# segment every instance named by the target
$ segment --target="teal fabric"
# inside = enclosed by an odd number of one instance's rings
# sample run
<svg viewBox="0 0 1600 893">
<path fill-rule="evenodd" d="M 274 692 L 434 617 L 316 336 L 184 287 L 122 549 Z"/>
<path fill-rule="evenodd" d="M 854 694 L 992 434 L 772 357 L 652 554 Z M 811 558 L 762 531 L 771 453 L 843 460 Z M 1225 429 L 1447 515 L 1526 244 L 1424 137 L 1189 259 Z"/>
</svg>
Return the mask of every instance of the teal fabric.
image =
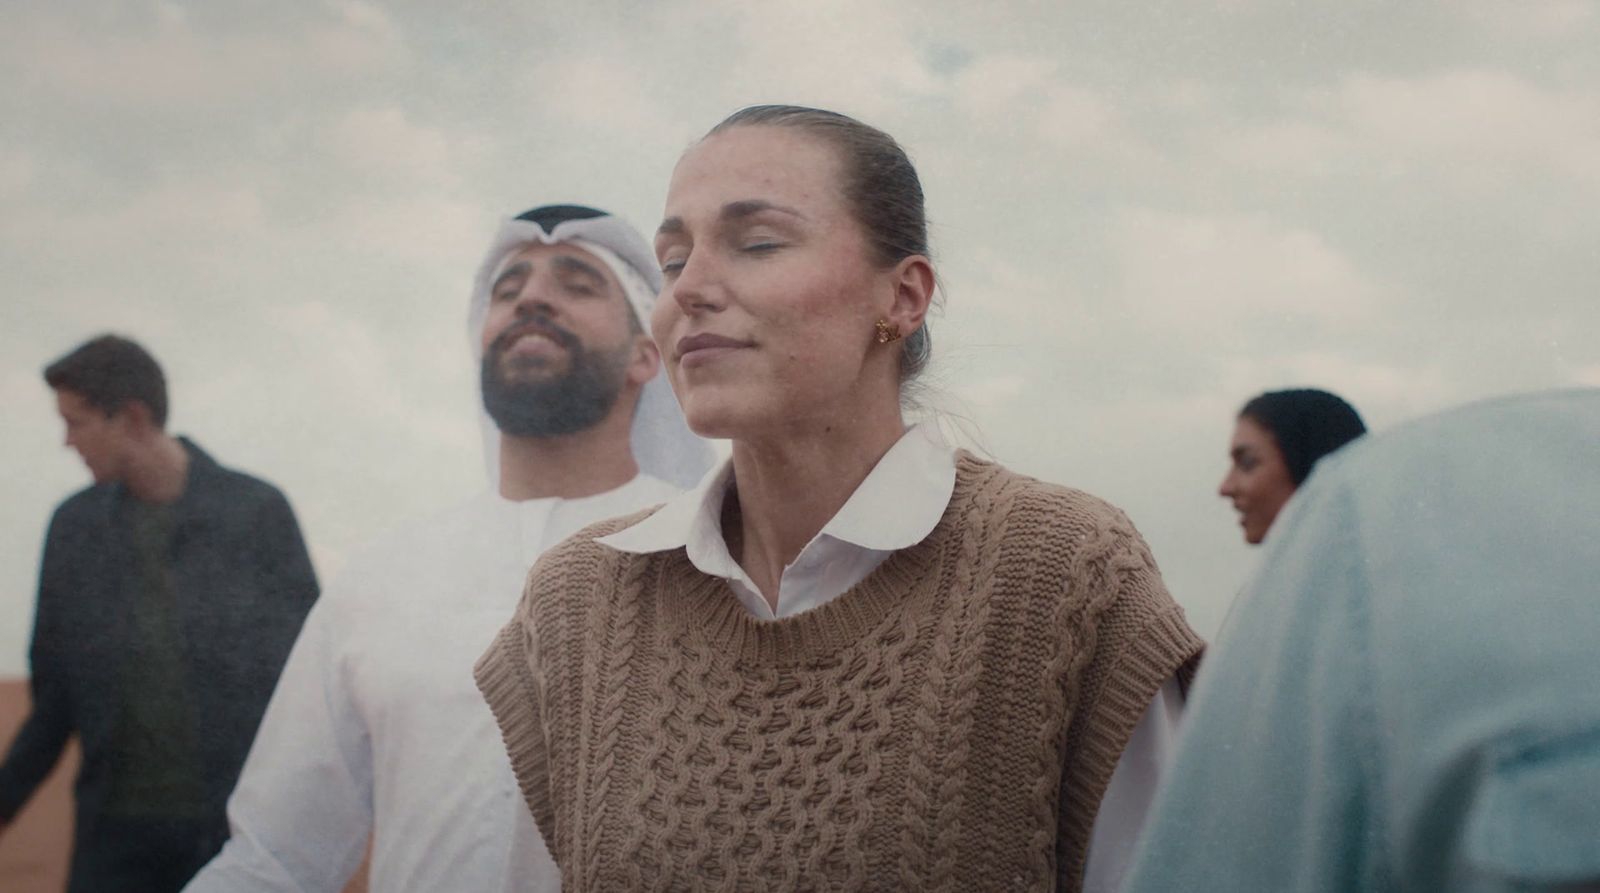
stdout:
<svg viewBox="0 0 1600 893">
<path fill-rule="evenodd" d="M 1167 891 L 1461 891 L 1600 889 L 1600 390 L 1541 394 L 1480 404 L 1419 421 L 1346 449 L 1320 465 L 1273 528 L 1259 575 L 1234 607 L 1196 682 L 1177 756 L 1161 792 L 1126 891 Z"/>
</svg>

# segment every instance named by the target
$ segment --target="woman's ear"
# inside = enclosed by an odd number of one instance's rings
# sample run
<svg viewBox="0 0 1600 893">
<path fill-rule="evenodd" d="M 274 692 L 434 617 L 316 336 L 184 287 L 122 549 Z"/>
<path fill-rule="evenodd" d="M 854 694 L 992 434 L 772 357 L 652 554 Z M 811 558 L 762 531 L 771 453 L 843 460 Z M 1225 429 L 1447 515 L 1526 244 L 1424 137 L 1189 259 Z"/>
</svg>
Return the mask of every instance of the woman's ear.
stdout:
<svg viewBox="0 0 1600 893">
<path fill-rule="evenodd" d="M 920 328 L 931 305 L 936 285 L 936 280 L 931 263 L 927 257 L 922 255 L 911 255 L 898 262 L 894 269 L 894 297 L 885 318 L 902 333 L 908 334 Z"/>
</svg>

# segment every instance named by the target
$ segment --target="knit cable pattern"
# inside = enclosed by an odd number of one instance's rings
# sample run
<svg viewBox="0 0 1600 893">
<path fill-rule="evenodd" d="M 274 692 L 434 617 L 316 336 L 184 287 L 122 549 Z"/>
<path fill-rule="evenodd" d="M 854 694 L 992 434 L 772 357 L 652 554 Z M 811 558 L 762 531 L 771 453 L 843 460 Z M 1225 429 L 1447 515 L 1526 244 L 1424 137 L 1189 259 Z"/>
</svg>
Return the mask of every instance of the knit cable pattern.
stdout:
<svg viewBox="0 0 1600 893">
<path fill-rule="evenodd" d="M 640 557 L 592 542 L 640 517 L 598 525 L 549 552 L 533 573 L 519 613 L 479 663 L 478 680 L 503 729 L 517 776 L 570 890 L 867 890 L 1078 889 L 1088 828 L 1121 749 L 1160 684 L 1198 653 L 1200 645 L 1163 589 L 1142 541 L 1121 513 L 1088 495 L 1034 481 L 963 453 L 950 506 L 927 540 L 895 554 L 851 591 L 802 615 L 771 622 L 752 617 L 720 580 L 698 574 L 680 549 Z"/>
</svg>

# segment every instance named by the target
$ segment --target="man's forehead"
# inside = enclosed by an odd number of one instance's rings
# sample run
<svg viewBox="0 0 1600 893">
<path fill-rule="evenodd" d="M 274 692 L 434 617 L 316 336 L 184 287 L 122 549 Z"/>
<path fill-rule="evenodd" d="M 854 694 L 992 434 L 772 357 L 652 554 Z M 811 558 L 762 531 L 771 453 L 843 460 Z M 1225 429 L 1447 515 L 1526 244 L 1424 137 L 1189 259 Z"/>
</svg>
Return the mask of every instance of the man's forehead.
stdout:
<svg viewBox="0 0 1600 893">
<path fill-rule="evenodd" d="M 81 393 L 64 388 L 55 389 L 58 409 L 63 415 L 79 416 L 92 415 L 92 408 L 87 399 Z"/>
<path fill-rule="evenodd" d="M 615 275 L 603 261 L 592 253 L 579 246 L 568 243 L 549 244 L 533 242 L 518 246 L 509 251 L 496 266 L 492 281 L 498 281 L 514 264 L 525 263 L 535 270 L 541 264 L 555 265 L 574 270 L 587 270 L 600 277 L 610 285 L 620 288 Z"/>
</svg>

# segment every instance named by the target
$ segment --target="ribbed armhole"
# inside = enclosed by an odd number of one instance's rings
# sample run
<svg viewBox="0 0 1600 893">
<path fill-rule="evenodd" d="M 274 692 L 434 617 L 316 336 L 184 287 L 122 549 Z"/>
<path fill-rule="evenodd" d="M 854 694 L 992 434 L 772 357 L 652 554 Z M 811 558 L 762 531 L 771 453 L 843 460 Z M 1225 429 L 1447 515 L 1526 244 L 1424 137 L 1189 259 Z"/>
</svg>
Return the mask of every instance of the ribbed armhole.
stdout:
<svg viewBox="0 0 1600 893">
<path fill-rule="evenodd" d="M 1174 604 L 1151 621 L 1129 645 L 1112 670 L 1108 681 L 1085 716 L 1085 733 L 1072 757 L 1072 766 L 1063 786 L 1062 815 L 1063 852 L 1076 855 L 1076 865 L 1062 865 L 1058 868 L 1065 876 L 1081 878 L 1095 816 L 1114 770 L 1134 730 L 1165 682 L 1176 677 L 1184 685 L 1205 645 L 1187 625 L 1180 607 Z"/>
<path fill-rule="evenodd" d="M 540 726 L 537 694 L 525 645 L 526 637 L 519 620 L 514 619 L 500 631 L 474 667 L 475 682 L 488 704 L 501 731 L 519 787 L 539 823 L 542 832 L 549 833 L 548 822 L 552 817 L 537 804 L 547 804 L 547 798 L 533 796 L 544 787 L 543 737 Z"/>
</svg>

